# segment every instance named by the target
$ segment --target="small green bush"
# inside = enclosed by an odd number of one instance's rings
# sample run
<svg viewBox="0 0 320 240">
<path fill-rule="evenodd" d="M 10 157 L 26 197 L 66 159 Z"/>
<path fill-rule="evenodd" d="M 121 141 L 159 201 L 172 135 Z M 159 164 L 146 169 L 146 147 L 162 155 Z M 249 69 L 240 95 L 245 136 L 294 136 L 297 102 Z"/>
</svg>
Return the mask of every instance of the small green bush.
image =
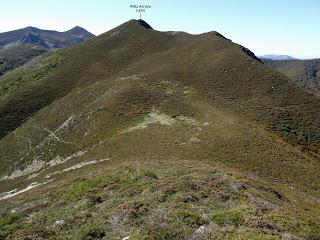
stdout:
<svg viewBox="0 0 320 240">
<path fill-rule="evenodd" d="M 157 174 L 153 171 L 149 170 L 144 170 L 143 172 L 144 176 L 154 179 L 158 179 L 158 178 Z"/>
<path fill-rule="evenodd" d="M 187 224 L 187 225 L 198 226 L 202 225 L 208 222 L 209 221 L 198 213 L 194 211 L 182 209 L 180 209 L 175 213 L 177 214 L 177 218 L 181 221 Z"/>
<path fill-rule="evenodd" d="M 234 209 L 230 209 L 225 211 L 221 211 L 216 213 L 212 216 L 212 221 L 220 225 L 227 225 L 227 224 L 239 226 L 243 224 L 244 222 L 244 211 L 245 210 L 236 208 Z"/>
<path fill-rule="evenodd" d="M 7 214 L 3 217 L 0 219 L 0 229 L 2 229 L 8 226 L 13 224 L 19 220 L 21 216 L 19 213 L 9 213 Z"/>
</svg>

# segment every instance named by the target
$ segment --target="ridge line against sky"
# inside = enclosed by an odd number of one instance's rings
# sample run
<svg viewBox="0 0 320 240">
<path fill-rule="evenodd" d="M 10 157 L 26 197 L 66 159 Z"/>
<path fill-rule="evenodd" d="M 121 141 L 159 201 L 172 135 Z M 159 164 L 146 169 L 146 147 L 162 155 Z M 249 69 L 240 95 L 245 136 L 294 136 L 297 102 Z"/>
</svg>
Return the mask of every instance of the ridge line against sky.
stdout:
<svg viewBox="0 0 320 240">
<path fill-rule="evenodd" d="M 131 19 L 140 17 L 134 10 L 129 8 L 130 4 L 149 4 L 152 8 L 146 13 L 141 17 L 155 29 L 162 31 L 183 31 L 195 34 L 211 31 L 217 31 L 231 40 L 252 50 L 256 55 L 275 54 L 288 55 L 299 58 L 315 58 L 320 57 L 320 0 L 218 0 L 174 0 L 147 0 L 143 1 L 121 0 L 45 0 L 12 0 L 1 2 L 0 27 L 0 32 L 8 31 L 30 26 L 46 29 L 61 31 L 66 31 L 75 26 L 80 26 L 97 35 L 107 31 Z"/>
</svg>

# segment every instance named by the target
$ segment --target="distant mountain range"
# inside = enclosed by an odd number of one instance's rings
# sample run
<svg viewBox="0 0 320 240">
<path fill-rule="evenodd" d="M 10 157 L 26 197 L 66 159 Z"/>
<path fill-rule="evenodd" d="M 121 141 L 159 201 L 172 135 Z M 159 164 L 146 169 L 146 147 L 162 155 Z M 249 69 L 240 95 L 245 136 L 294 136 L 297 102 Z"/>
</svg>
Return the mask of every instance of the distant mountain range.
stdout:
<svg viewBox="0 0 320 240">
<path fill-rule="evenodd" d="M 0 33 L 0 75 L 1 75 L 22 65 L 33 58 L 37 56 L 46 52 L 66 47 L 71 46 L 95 37 L 96 36 L 82 28 L 77 26 L 69 30 L 64 32 L 60 32 L 51 30 L 44 30 L 33 27 L 28 27 L 8 32 Z"/>
<path fill-rule="evenodd" d="M 263 55 L 258 57 L 261 59 L 277 60 L 289 60 L 296 59 L 288 55 L 283 55 L 267 54 L 269 55 Z"/>
<path fill-rule="evenodd" d="M 320 59 L 300 60 L 295 59 L 291 60 L 283 60 L 281 61 L 264 59 L 265 64 L 274 69 L 283 73 L 296 82 L 302 87 L 311 92 L 315 93 L 320 94 Z"/>
</svg>

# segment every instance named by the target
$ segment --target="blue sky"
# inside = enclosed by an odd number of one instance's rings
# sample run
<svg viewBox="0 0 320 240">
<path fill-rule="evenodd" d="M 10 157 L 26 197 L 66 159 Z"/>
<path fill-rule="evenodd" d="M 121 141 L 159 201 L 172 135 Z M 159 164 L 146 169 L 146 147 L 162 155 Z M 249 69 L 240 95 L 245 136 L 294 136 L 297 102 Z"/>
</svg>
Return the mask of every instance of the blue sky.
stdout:
<svg viewBox="0 0 320 240">
<path fill-rule="evenodd" d="M 28 26 L 61 31 L 67 30 L 77 25 L 85 28 L 95 34 L 100 34 L 130 19 L 139 17 L 137 13 L 129 8 L 130 4 L 151 4 L 151 9 L 142 16 L 153 28 L 163 31 L 173 30 L 184 31 L 195 34 L 215 30 L 234 41 L 249 48 L 258 55 L 273 53 L 278 54 L 286 54 L 302 58 L 311 58 L 320 57 L 320 0 L 141 0 L 137 1 L 127 0 L 8 0 L 0 2 L 0 32 L 16 29 Z"/>
</svg>

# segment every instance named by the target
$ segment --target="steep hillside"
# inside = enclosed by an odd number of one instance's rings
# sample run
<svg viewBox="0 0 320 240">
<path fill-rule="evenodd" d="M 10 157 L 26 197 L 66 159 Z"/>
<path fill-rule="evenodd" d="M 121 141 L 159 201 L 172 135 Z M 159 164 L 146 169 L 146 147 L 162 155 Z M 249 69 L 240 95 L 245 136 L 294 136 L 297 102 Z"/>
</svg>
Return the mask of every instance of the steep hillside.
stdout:
<svg viewBox="0 0 320 240">
<path fill-rule="evenodd" d="M 64 32 L 51 31 L 47 30 L 43 30 L 33 27 L 28 27 L 26 28 L 12 31 L 8 32 L 0 33 L 0 76 L 7 72 L 12 70 L 22 65 L 33 58 L 45 52 L 62 48 L 74 45 L 92 38 L 95 36 L 84 29 L 80 27 L 75 27 L 68 31 Z"/>
<path fill-rule="evenodd" d="M 286 75 L 290 78 L 295 81 L 301 86 L 311 92 L 319 94 L 320 92 L 320 59 L 314 59 L 310 60 L 295 60 L 277 61 L 265 60 L 264 62 L 270 67 L 276 70 L 281 72 Z"/>
<path fill-rule="evenodd" d="M 297 84 L 285 76 L 265 66 L 247 49 L 232 42 L 216 32 L 195 35 L 179 32 L 160 32 L 152 29 L 143 21 L 132 20 L 87 42 L 40 57 L 0 78 L 1 95 L 0 108 L 2 138 L 0 142 L 1 162 L 0 202 L 1 208 L 0 234 L 3 238 L 62 239 L 140 239 L 319 239 L 319 189 L 320 105 L 319 98 L 302 90 Z"/>
<path fill-rule="evenodd" d="M 0 76 L 7 72 L 12 70 L 24 64 L 35 57 L 42 54 L 46 52 L 48 52 L 48 50 L 44 48 L 32 45 L 27 45 L 25 46 L 21 46 L 15 47 L 0 51 Z"/>
</svg>

